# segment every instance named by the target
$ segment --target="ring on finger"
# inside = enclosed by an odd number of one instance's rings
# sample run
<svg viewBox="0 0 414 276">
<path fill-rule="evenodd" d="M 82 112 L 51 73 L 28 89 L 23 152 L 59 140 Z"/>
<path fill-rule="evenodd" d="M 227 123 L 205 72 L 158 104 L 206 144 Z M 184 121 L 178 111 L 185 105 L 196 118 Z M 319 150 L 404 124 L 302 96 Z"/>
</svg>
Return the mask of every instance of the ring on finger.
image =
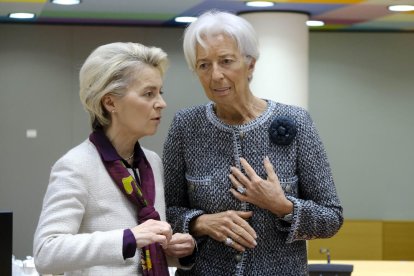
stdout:
<svg viewBox="0 0 414 276">
<path fill-rule="evenodd" d="M 232 246 L 233 242 L 233 240 L 231 238 L 227 237 L 224 242 L 225 245 L 228 246 Z"/>
<path fill-rule="evenodd" d="M 245 187 L 241 186 L 239 186 L 238 188 L 237 186 L 237 190 L 240 194 L 244 194 L 242 195 L 246 194 L 247 189 Z"/>
</svg>

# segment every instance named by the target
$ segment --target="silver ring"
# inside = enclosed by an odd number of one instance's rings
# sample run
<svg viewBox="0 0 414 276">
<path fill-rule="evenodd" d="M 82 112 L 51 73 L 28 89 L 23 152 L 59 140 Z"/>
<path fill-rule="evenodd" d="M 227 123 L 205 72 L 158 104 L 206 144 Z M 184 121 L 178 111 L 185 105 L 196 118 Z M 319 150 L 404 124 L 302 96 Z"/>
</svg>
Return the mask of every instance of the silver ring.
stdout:
<svg viewBox="0 0 414 276">
<path fill-rule="evenodd" d="M 240 187 L 237 187 L 237 191 L 241 194 L 244 194 L 242 195 L 246 194 L 246 188 L 242 186 L 238 186 Z"/>
<path fill-rule="evenodd" d="M 231 238 L 227 237 L 224 242 L 225 245 L 227 246 L 231 246 L 233 244 L 233 240 Z"/>
</svg>

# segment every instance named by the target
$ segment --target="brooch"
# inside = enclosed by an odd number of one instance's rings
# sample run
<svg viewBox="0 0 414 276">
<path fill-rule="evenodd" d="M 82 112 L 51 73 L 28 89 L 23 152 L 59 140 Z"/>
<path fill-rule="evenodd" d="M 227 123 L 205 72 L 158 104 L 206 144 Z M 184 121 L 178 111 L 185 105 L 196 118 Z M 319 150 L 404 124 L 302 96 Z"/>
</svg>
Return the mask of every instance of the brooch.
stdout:
<svg viewBox="0 0 414 276">
<path fill-rule="evenodd" d="M 271 124 L 268 130 L 270 140 L 277 145 L 287 145 L 291 144 L 291 143 L 295 137 L 297 132 L 296 126 L 294 121 L 288 117 L 284 116 L 279 116 L 274 119 Z"/>
</svg>

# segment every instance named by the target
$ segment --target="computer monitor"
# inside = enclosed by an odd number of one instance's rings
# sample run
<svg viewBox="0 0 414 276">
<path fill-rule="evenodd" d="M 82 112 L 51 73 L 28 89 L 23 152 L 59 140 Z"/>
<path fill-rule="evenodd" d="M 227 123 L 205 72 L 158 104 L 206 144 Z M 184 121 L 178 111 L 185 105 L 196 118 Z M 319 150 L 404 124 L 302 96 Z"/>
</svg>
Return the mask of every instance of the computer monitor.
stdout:
<svg viewBox="0 0 414 276">
<path fill-rule="evenodd" d="M 353 265 L 341 264 L 332 264 L 328 263 L 330 264 L 308 264 L 309 274 L 309 276 L 350 276 L 353 270 Z"/>
<path fill-rule="evenodd" d="M 12 237 L 13 229 L 13 213 L 10 211 L 0 211 L 0 275 L 12 275 L 12 245 L 13 235 Z"/>
</svg>

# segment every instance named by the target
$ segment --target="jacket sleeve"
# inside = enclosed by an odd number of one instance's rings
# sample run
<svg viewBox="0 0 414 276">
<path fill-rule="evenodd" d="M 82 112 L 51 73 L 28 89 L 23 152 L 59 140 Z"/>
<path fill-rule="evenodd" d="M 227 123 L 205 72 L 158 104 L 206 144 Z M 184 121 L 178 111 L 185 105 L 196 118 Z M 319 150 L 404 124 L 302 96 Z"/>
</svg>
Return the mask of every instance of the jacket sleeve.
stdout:
<svg viewBox="0 0 414 276">
<path fill-rule="evenodd" d="M 117 265 L 124 263 L 122 251 L 123 233 L 123 229 L 102 232 L 98 232 L 80 234 L 78 233 L 85 211 L 88 200 L 87 180 L 85 177 L 84 169 L 79 161 L 62 158 L 56 162 L 51 171 L 49 184 L 45 195 L 42 209 L 34 239 L 34 257 L 36 268 L 41 274 L 57 274 L 99 265 Z"/>
<path fill-rule="evenodd" d="M 334 235 L 340 228 L 343 222 L 343 212 L 342 207 L 338 198 L 326 152 L 315 126 L 308 112 L 301 108 L 297 120 L 298 129 L 297 136 L 297 170 L 299 181 L 299 198 L 288 196 L 288 199 L 292 201 L 294 205 L 294 219 L 291 226 L 287 242 L 292 242 L 296 240 L 308 240 L 318 238 L 328 238 Z"/>
<path fill-rule="evenodd" d="M 183 126 L 181 124 L 180 114 L 178 112 L 174 118 L 172 123 L 164 146 L 163 155 L 163 161 L 165 177 L 165 193 L 167 212 L 167 220 L 172 226 L 174 232 L 189 233 L 189 224 L 192 219 L 204 213 L 204 211 L 195 209 L 191 209 L 189 202 L 187 190 L 187 185 L 185 175 L 186 167 L 184 154 L 185 142 L 182 138 L 182 134 L 181 130 Z"/>
</svg>

